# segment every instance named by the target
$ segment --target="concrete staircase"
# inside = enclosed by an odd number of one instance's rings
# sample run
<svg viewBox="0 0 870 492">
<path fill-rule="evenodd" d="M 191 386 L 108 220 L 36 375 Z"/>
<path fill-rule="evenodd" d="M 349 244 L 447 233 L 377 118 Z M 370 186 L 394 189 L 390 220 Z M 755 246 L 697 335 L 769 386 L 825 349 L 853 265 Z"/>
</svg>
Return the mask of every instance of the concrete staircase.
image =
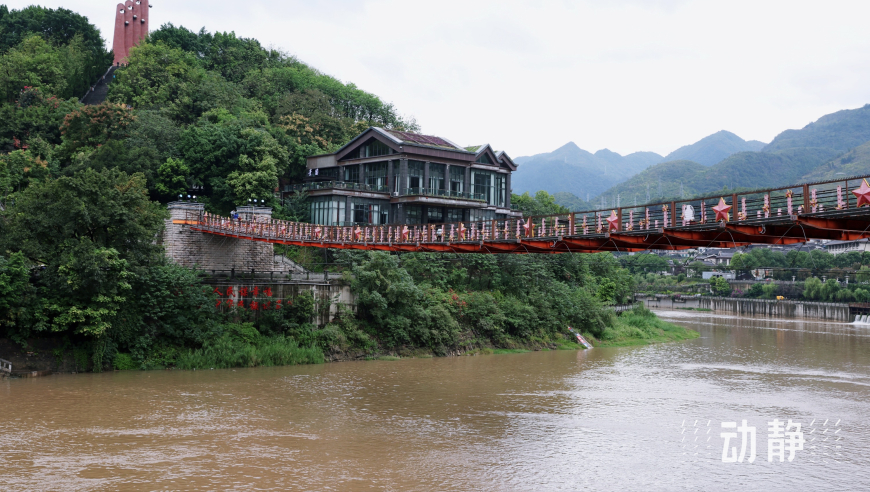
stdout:
<svg viewBox="0 0 870 492">
<path fill-rule="evenodd" d="M 106 100 L 108 93 L 109 85 L 113 79 L 114 73 L 118 66 L 111 66 L 108 70 L 89 90 L 85 96 L 80 99 L 80 102 L 87 105 L 97 105 L 102 103 Z"/>
<path fill-rule="evenodd" d="M 310 273 L 306 269 L 297 263 L 284 256 L 279 254 L 275 254 L 274 258 L 276 265 L 279 265 L 279 270 L 284 271 L 288 270 L 294 274 L 299 274 Z"/>
</svg>

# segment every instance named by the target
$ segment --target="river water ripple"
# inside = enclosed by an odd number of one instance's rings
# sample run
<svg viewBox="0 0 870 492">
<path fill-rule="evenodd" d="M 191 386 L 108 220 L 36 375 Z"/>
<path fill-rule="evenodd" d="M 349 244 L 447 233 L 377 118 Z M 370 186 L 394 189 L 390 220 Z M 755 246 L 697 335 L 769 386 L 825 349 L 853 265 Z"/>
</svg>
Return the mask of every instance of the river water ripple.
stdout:
<svg viewBox="0 0 870 492">
<path fill-rule="evenodd" d="M 693 312 L 667 311 L 660 316 L 701 332 L 699 340 L 650 346 L 489 356 L 336 363 L 314 366 L 204 371 L 121 372 L 0 381 L 0 490 L 585 490 L 870 490 L 870 325 L 748 318 Z M 754 462 L 722 463 L 721 422 L 745 420 L 757 429 L 757 456 Z M 791 462 L 768 462 L 768 422 L 774 419 L 801 421 L 807 442 Z"/>
</svg>

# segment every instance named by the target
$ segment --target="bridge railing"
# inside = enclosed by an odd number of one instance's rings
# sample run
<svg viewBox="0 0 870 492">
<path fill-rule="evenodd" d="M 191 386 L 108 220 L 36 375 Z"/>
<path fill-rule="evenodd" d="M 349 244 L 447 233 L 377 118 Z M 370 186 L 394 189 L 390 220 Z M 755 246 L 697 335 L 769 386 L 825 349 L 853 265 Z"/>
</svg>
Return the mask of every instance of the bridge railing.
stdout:
<svg viewBox="0 0 870 492">
<path fill-rule="evenodd" d="M 294 222 L 251 216 L 241 220 L 195 211 L 188 211 L 187 222 L 210 232 L 254 239 L 343 243 L 401 245 L 474 243 L 531 242 L 566 237 L 589 237 L 602 238 L 611 233 L 638 233 L 661 232 L 665 229 L 705 226 L 716 227 L 718 222 L 741 223 L 781 217 L 786 221 L 797 215 L 823 214 L 857 208 L 857 198 L 851 191 L 863 182 L 864 176 L 778 188 L 751 191 L 600 210 L 530 217 L 411 225 L 399 224 L 373 225 L 323 225 Z"/>
<path fill-rule="evenodd" d="M 561 218 L 574 224 L 573 235 L 615 232 L 655 231 L 659 229 L 703 225 L 714 225 L 718 222 L 714 208 L 724 201 L 728 221 L 737 223 L 762 219 L 829 212 L 857 208 L 857 197 L 851 192 L 860 187 L 864 179 L 870 179 L 868 175 L 780 187 L 718 194 L 708 196 L 576 212 L 560 216 L 554 215 L 530 217 L 531 222 L 538 223 L 543 219 Z M 686 209 L 685 205 L 691 205 L 691 211 Z"/>
</svg>

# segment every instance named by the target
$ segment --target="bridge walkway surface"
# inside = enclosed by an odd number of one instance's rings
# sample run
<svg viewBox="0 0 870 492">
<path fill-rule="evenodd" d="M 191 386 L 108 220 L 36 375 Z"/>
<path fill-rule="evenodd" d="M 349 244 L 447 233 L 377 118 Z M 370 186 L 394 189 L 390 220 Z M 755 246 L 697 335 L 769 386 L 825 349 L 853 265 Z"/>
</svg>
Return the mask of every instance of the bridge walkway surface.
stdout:
<svg viewBox="0 0 870 492">
<path fill-rule="evenodd" d="M 702 247 L 738 247 L 753 244 L 779 245 L 801 243 L 810 239 L 851 240 L 870 238 L 870 187 L 866 180 L 870 175 L 777 188 L 609 209 L 511 219 L 414 225 L 395 224 L 377 225 L 333 226 L 285 221 L 249 214 L 243 219 L 237 220 L 204 212 L 202 208 L 188 210 L 184 218 L 174 219 L 171 223 L 188 227 L 190 231 L 251 241 L 312 247 L 403 252 L 502 253 L 592 253 L 610 251 L 635 252 L 650 250 L 681 250 Z"/>
</svg>

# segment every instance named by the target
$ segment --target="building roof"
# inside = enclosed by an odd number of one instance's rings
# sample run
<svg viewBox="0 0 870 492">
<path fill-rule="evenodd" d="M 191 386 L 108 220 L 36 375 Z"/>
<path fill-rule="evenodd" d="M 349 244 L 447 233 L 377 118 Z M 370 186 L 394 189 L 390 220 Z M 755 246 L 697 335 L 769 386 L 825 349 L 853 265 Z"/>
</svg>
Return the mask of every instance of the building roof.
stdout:
<svg viewBox="0 0 870 492">
<path fill-rule="evenodd" d="M 404 143 L 434 147 L 447 148 L 453 150 L 466 150 L 446 139 L 436 136 L 425 135 L 395 130 L 385 130 L 385 132 L 390 134 Z"/>
<path fill-rule="evenodd" d="M 847 244 L 866 242 L 870 241 L 870 240 L 866 239 L 859 239 L 857 240 L 844 241 L 838 240 L 834 240 L 830 241 L 824 245 L 825 248 L 836 245 Z"/>
</svg>

